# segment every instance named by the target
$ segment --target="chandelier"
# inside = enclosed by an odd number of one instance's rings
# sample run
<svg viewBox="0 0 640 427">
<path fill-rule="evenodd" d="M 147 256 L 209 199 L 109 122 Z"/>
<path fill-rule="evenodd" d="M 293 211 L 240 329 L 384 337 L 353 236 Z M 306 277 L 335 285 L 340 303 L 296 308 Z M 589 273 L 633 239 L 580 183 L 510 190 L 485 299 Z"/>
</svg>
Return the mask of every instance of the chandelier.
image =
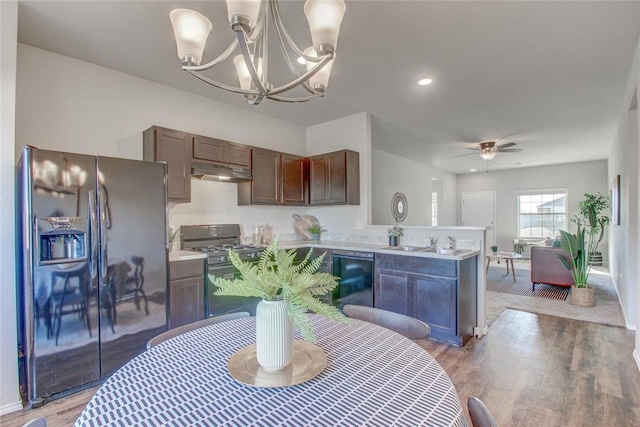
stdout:
<svg viewBox="0 0 640 427">
<path fill-rule="evenodd" d="M 213 25 L 206 17 L 195 11 L 184 9 L 173 10 L 170 14 L 176 40 L 178 55 L 182 63 L 182 69 L 206 83 L 225 90 L 244 95 L 250 104 L 257 105 L 265 98 L 283 102 L 304 102 L 324 95 L 335 56 L 339 30 L 346 7 L 343 0 L 307 0 L 304 5 L 304 11 L 308 22 L 312 40 L 312 46 L 302 50 L 293 41 L 282 22 L 278 0 L 227 0 L 228 17 L 231 29 L 235 34 L 235 39 L 216 59 L 204 64 L 200 64 L 207 39 Z M 282 55 L 292 74 L 292 80 L 275 88 L 268 80 L 269 61 L 268 42 L 268 16 L 272 19 Z M 239 87 L 217 82 L 201 74 L 229 58 L 238 48 L 240 53 L 233 58 L 239 81 Z M 294 97 L 286 96 L 286 92 L 299 87 L 306 91 L 305 96 Z M 296 64 L 305 64 L 304 68 Z"/>
</svg>

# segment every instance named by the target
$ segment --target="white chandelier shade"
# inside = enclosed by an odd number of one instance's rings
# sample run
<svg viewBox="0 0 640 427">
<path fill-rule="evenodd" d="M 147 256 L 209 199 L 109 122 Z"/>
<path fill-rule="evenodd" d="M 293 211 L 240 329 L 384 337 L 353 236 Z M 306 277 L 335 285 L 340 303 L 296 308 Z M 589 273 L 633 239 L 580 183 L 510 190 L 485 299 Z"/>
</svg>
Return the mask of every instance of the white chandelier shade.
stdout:
<svg viewBox="0 0 640 427">
<path fill-rule="evenodd" d="M 326 45 L 332 46 L 334 50 L 336 49 L 339 30 L 344 14 L 346 10 L 346 6 L 343 1 L 309 0 L 304 4 L 304 10 L 311 32 L 313 47 L 322 52 L 322 47 Z"/>
<path fill-rule="evenodd" d="M 176 40 L 178 55 L 182 62 L 192 65 L 200 64 L 202 58 L 203 52 L 207 38 L 212 29 L 212 24 L 206 17 L 197 12 L 185 9 L 175 9 L 170 14 L 170 19 L 172 23 Z"/>
<path fill-rule="evenodd" d="M 240 87 L 245 90 L 250 90 L 252 85 L 252 81 L 251 74 L 246 64 L 242 55 L 238 55 L 234 57 L 234 63 L 236 70 L 238 74 L 238 78 L 240 83 Z M 262 59 L 259 59 L 258 67 L 256 69 L 258 76 L 261 77 L 262 75 Z"/>
<path fill-rule="evenodd" d="M 312 88 L 322 88 L 324 91 L 327 88 L 331 70 L 334 61 L 335 60 L 331 59 L 328 64 L 323 67 L 314 75 L 310 77 L 309 82 Z M 310 57 L 317 58 L 317 54 L 315 49 L 312 47 L 308 47 L 304 52 L 304 54 Z M 306 66 L 308 71 L 312 70 L 315 65 L 317 65 L 312 62 L 306 60 Z"/>
<path fill-rule="evenodd" d="M 278 0 L 227 0 L 227 13 L 231 29 L 235 32 L 236 38 L 216 59 L 201 65 L 205 45 L 212 28 L 211 22 L 199 12 L 183 9 L 177 9 L 171 12 L 170 17 L 174 30 L 178 53 L 183 69 L 204 82 L 219 88 L 244 95 L 250 104 L 258 104 L 265 98 L 283 102 L 304 102 L 324 95 L 335 56 L 339 30 L 346 8 L 343 0 L 307 0 L 304 6 L 304 11 L 309 25 L 313 47 L 301 50 L 292 39 L 283 24 L 280 13 Z M 269 66 L 268 18 L 271 18 L 283 57 L 293 77 L 289 82 L 277 87 L 270 83 L 267 78 Z M 228 59 L 237 50 L 241 51 L 233 59 L 240 84 L 239 88 L 212 80 L 201 73 Z M 293 97 L 285 94 L 296 88 L 307 93 L 303 96 Z M 297 57 L 303 57 L 306 61 L 306 69 L 296 64 Z"/>
<path fill-rule="evenodd" d="M 250 28 L 254 28 L 257 23 L 261 4 L 261 0 L 227 0 L 228 19 L 232 25 L 241 17 L 247 20 L 247 23 Z"/>
</svg>

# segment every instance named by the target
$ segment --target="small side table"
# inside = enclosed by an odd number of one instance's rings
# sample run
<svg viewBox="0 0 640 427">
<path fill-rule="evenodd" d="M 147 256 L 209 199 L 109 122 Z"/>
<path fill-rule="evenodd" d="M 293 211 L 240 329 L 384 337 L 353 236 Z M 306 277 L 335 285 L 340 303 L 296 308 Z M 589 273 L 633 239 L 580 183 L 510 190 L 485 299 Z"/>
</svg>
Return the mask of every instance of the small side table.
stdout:
<svg viewBox="0 0 640 427">
<path fill-rule="evenodd" d="M 505 260 L 507 272 L 507 276 L 511 270 L 514 284 L 516 282 L 515 271 L 513 263 L 513 260 L 522 258 L 521 254 L 510 252 L 499 252 L 497 253 L 492 253 L 486 256 L 486 265 L 485 274 L 488 274 L 488 270 L 492 259 L 501 259 Z"/>
</svg>

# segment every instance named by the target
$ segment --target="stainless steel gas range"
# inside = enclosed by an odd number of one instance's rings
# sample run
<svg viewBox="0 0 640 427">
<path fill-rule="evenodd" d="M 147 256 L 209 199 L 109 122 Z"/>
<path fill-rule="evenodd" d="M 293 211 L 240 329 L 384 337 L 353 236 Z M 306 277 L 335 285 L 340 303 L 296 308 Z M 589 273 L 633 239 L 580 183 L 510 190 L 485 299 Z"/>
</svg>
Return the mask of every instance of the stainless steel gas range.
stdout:
<svg viewBox="0 0 640 427">
<path fill-rule="evenodd" d="M 238 273 L 229 259 L 228 250 L 232 249 L 238 253 L 243 261 L 257 262 L 264 248 L 258 246 L 242 244 L 240 239 L 241 231 L 239 224 L 216 224 L 212 225 L 189 225 L 180 227 L 181 235 L 181 249 L 204 252 L 208 254 L 207 261 L 207 270 L 210 276 L 232 279 L 236 277 Z M 259 298 L 236 297 L 230 296 L 218 296 L 214 295 L 216 288 L 207 276 L 205 291 L 205 311 L 207 317 L 233 312 L 246 311 L 254 315 Z"/>
</svg>

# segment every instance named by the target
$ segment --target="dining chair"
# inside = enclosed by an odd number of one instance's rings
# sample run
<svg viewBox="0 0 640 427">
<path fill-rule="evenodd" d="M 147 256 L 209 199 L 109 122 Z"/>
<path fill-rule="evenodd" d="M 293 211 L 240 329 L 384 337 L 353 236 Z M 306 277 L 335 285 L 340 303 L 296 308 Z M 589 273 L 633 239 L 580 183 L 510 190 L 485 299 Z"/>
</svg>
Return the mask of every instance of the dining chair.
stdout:
<svg viewBox="0 0 640 427">
<path fill-rule="evenodd" d="M 147 350 L 169 339 L 177 336 L 189 331 L 194 330 L 209 325 L 218 323 L 229 320 L 250 317 L 249 312 L 239 312 L 235 313 L 230 313 L 211 317 L 172 329 L 162 333 L 154 337 L 147 342 Z"/>
<path fill-rule="evenodd" d="M 342 312 L 348 317 L 370 322 L 394 331 L 399 333 L 410 339 L 418 340 L 427 338 L 430 333 L 430 327 L 425 323 L 417 319 L 404 315 L 372 307 L 355 305 L 345 305 Z"/>
<path fill-rule="evenodd" d="M 24 427 L 47 427 L 47 419 L 45 418 L 40 417 L 29 421 L 21 426 Z"/>
<path fill-rule="evenodd" d="M 499 427 L 496 421 L 489 410 L 483 402 L 479 399 L 475 397 L 469 397 L 467 402 L 468 404 L 468 408 L 473 427 Z"/>
</svg>

